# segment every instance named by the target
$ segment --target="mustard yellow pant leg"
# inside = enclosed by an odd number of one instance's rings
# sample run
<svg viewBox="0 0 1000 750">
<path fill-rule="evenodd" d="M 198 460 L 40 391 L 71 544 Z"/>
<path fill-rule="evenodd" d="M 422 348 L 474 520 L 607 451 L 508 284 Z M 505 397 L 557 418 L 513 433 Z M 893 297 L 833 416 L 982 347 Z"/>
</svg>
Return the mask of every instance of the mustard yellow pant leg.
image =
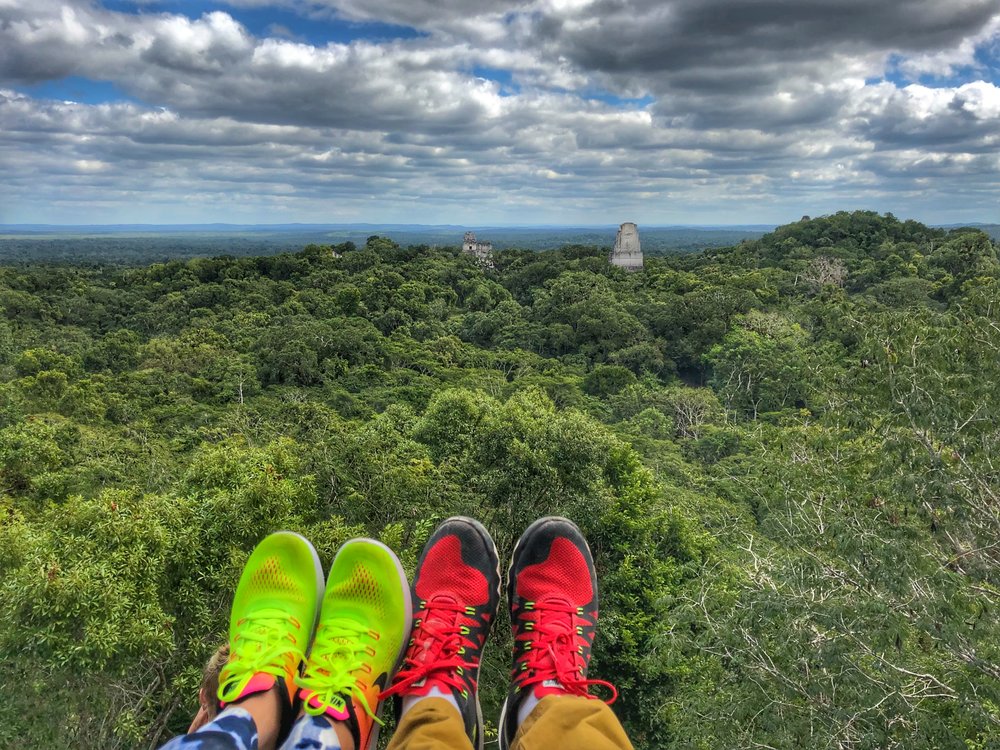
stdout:
<svg viewBox="0 0 1000 750">
<path fill-rule="evenodd" d="M 419 701 L 402 718 L 386 750 L 472 750 L 471 742 L 465 733 L 464 723 L 456 708 L 444 698 L 429 697 Z"/>
<path fill-rule="evenodd" d="M 613 711 L 602 701 L 576 696 L 545 696 L 523 722 L 513 740 L 511 750 L 632 750 L 632 745 Z"/>
</svg>

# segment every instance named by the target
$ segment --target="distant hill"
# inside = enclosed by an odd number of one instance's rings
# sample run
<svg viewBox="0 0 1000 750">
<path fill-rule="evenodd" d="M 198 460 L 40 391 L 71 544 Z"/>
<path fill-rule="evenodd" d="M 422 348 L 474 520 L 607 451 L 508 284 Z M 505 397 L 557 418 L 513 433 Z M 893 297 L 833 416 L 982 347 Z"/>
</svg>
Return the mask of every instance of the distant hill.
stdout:
<svg viewBox="0 0 1000 750">
<path fill-rule="evenodd" d="M 518 248 L 534 250 L 548 250 L 573 244 L 611 247 L 618 226 L 567 227 L 563 226 L 502 227 L 468 227 L 452 225 L 367 224 L 322 225 L 316 224 L 246 225 L 208 224 L 204 225 L 104 225 L 100 226 L 24 225 L 0 226 L 0 261 L 78 261 L 144 263 L 177 258 L 223 255 L 264 255 L 297 250 L 310 243 L 334 245 L 350 241 L 362 246 L 371 235 L 384 236 L 402 245 L 459 246 L 466 231 L 474 231 L 480 240 L 492 242 L 497 249 Z M 640 227 L 641 244 L 646 253 L 683 252 L 734 245 L 745 239 L 757 239 L 775 227 L 768 225 L 738 225 L 734 226 L 684 226 Z"/>
<path fill-rule="evenodd" d="M 964 227 L 969 227 L 978 229 L 988 234 L 993 240 L 1000 240 L 1000 224 L 976 223 L 970 223 L 966 224 L 934 225 L 946 229 L 952 229 Z"/>
</svg>

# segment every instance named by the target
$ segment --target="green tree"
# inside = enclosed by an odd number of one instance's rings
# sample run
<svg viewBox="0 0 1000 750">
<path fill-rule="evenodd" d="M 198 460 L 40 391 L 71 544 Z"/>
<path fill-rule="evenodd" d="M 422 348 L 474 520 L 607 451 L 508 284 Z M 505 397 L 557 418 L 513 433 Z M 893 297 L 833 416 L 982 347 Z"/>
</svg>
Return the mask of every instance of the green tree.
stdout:
<svg viewBox="0 0 1000 750">
<path fill-rule="evenodd" d="M 706 358 L 713 370 L 712 384 L 728 408 L 756 419 L 761 412 L 778 411 L 795 405 L 806 399 L 805 361 L 802 349 L 807 340 L 807 335 L 798 325 L 789 323 L 776 315 L 750 314 L 739 319 L 721 343 L 711 349 Z"/>
</svg>

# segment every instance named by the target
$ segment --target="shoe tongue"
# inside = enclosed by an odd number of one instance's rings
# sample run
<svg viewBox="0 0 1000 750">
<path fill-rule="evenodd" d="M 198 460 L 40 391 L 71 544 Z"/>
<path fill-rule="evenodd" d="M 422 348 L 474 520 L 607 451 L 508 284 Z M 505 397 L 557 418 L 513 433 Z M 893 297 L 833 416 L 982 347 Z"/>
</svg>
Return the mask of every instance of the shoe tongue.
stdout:
<svg viewBox="0 0 1000 750">
<path fill-rule="evenodd" d="M 449 623 L 453 622 L 457 613 L 451 608 L 459 604 L 458 599 L 450 593 L 441 593 L 434 596 L 427 600 L 426 611 L 424 618 L 426 620 L 432 620 L 436 622 L 444 622 Z M 437 609 L 435 605 L 447 605 L 446 609 Z"/>
<path fill-rule="evenodd" d="M 540 617 L 544 613 L 547 621 L 567 624 L 568 627 L 572 627 L 572 615 L 576 612 L 577 608 L 568 598 L 556 595 L 557 596 L 548 596 L 543 600 L 536 602 L 534 608 L 538 612 Z"/>
<path fill-rule="evenodd" d="M 568 598 L 557 595 L 550 595 L 545 597 L 545 599 L 536 603 L 536 606 L 544 607 L 547 604 L 554 604 L 560 606 L 570 607 L 575 611 L 576 607 Z"/>
<path fill-rule="evenodd" d="M 451 605 L 458 605 L 458 599 L 450 593 L 443 592 L 434 595 L 434 596 L 427 600 L 429 606 L 433 603 L 441 603 Z"/>
<path fill-rule="evenodd" d="M 537 621 L 545 623 L 550 628 L 554 627 L 559 639 L 564 640 L 571 637 L 574 632 L 574 625 L 573 614 L 577 608 L 567 599 L 560 596 L 549 596 L 542 602 L 537 602 L 535 608 L 538 613 Z M 545 605 L 556 605 L 559 609 L 547 609 Z M 571 611 L 566 611 L 568 607 Z"/>
<path fill-rule="evenodd" d="M 346 700 L 340 710 L 331 705 L 324 705 L 314 693 L 308 700 L 309 705 L 315 708 L 322 708 L 324 714 L 336 720 L 345 721 L 349 721 L 350 716 Z"/>
</svg>

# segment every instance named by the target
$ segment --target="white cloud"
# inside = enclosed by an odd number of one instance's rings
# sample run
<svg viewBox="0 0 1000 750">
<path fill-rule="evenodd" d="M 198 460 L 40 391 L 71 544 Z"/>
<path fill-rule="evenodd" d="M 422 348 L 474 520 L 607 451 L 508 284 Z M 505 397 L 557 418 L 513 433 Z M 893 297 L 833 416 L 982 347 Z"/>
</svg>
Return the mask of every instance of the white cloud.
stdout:
<svg viewBox="0 0 1000 750">
<path fill-rule="evenodd" d="M 959 39 L 954 45 L 942 49 L 912 55 L 902 60 L 898 67 L 904 73 L 914 79 L 927 75 L 943 78 L 951 77 L 956 70 L 964 67 L 981 68 L 976 58 L 976 51 L 985 44 L 995 43 L 1000 33 L 1000 13 L 985 24 L 979 32 Z"/>
<path fill-rule="evenodd" d="M 253 43 L 246 31 L 228 13 L 212 12 L 195 21 L 180 16 L 163 16 L 144 31 L 150 35 L 150 43 L 141 51 L 141 58 L 145 61 L 161 67 L 194 73 L 220 73 L 228 67 L 245 61 L 252 53 Z"/>
<path fill-rule="evenodd" d="M 0 168 L 15 176 L 0 191 L 7 206 L 84 205 L 99 193 L 108 211 L 174 205 L 182 221 L 215 200 L 229 212 L 286 211 L 303 221 L 359 212 L 373 220 L 461 220 L 614 221 L 621 210 L 657 221 L 697 220 L 726 204 L 727 220 L 766 221 L 855 205 L 863 197 L 890 205 L 895 196 L 937 193 L 939 209 L 996 212 L 984 193 L 996 185 L 1000 127 L 1000 90 L 987 80 L 937 87 L 870 82 L 893 64 L 911 71 L 953 71 L 997 36 L 1000 0 L 956 0 L 952 3 L 848 0 L 750 4 L 733 0 L 645 0 L 628 4 L 612 0 L 536 0 L 488 4 L 463 1 L 287 3 L 302 12 L 414 25 L 427 33 L 412 39 L 311 45 L 280 34 L 256 39 L 236 19 L 247 0 L 195 19 L 167 13 L 117 14 L 94 4 L 37 0 L 31 5 L 0 0 L 0 111 Z M 109 81 L 140 102 L 92 105 L 51 101 L 15 93 L 16 87 L 70 75 Z M 648 96 L 651 105 L 615 104 L 615 98 Z M 497 83 L 480 69 L 507 72 L 513 83 Z M 746 203 L 738 217 L 729 213 L 740 200 Z"/>
</svg>

